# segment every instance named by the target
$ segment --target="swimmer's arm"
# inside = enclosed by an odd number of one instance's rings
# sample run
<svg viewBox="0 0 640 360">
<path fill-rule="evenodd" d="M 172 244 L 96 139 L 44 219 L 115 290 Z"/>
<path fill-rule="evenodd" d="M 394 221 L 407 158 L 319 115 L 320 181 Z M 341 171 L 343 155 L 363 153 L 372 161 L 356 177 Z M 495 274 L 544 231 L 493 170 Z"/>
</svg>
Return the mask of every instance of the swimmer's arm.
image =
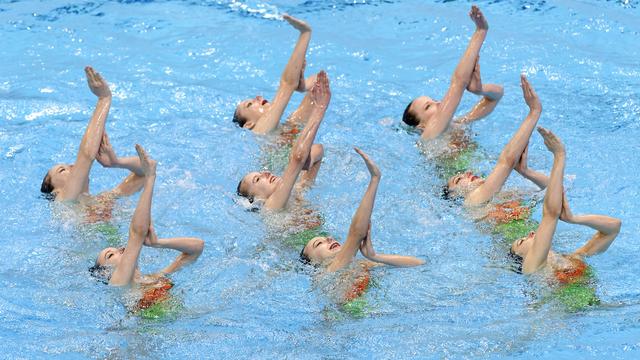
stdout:
<svg viewBox="0 0 640 360">
<path fill-rule="evenodd" d="M 117 286 L 127 285 L 131 283 L 135 274 L 138 260 L 143 244 L 148 235 L 151 224 L 151 205 L 155 180 L 155 165 L 153 165 L 154 169 L 147 174 L 145 178 L 145 186 L 137 205 L 132 218 L 129 230 L 129 239 L 120 263 L 116 268 L 110 280 L 110 284 Z M 144 152 L 144 150 L 139 150 L 139 152 Z M 147 157 L 145 152 L 143 156 Z"/>
<path fill-rule="evenodd" d="M 300 78 L 300 74 L 302 70 L 311 34 L 311 28 L 304 22 L 287 15 L 283 15 L 284 19 L 301 32 L 293 52 L 285 68 L 280 80 L 280 84 L 270 109 L 266 114 L 262 116 L 252 130 L 257 133 L 264 134 L 271 132 L 277 127 L 284 112 L 293 93 L 299 86 Z"/>
<path fill-rule="evenodd" d="M 88 184 L 89 173 L 94 160 L 98 153 L 111 103 L 111 94 L 107 82 L 96 72 L 90 67 L 86 67 L 85 72 L 90 90 L 99 98 L 96 107 L 82 139 L 75 163 L 69 179 L 65 186 L 57 198 L 61 200 L 76 200 L 83 190 Z"/>
<path fill-rule="evenodd" d="M 496 165 L 483 184 L 471 192 L 465 199 L 465 204 L 470 205 L 477 205 L 482 204 L 490 200 L 502 187 L 528 144 L 531 134 L 539 119 L 542 109 L 537 95 L 524 75 L 521 75 L 521 83 L 524 97 L 530 108 L 530 111 L 515 134 L 504 148 L 500 155 Z"/>
<path fill-rule="evenodd" d="M 545 138 L 545 144 L 554 154 L 554 160 L 550 176 L 548 187 L 544 199 L 542 219 L 533 239 L 533 243 L 529 251 L 524 258 L 523 263 L 523 273 L 532 273 L 536 271 L 546 264 L 547 259 L 551 246 L 554 233 L 562 210 L 563 198 L 563 179 L 566 156 L 564 147 L 557 137 L 547 130 L 540 128 L 540 132 Z"/>
<path fill-rule="evenodd" d="M 152 226 L 145 242 L 145 245 L 157 248 L 173 249 L 182 252 L 170 265 L 159 272 L 164 275 L 173 273 L 179 270 L 183 267 L 195 261 L 202 253 L 204 246 L 204 241 L 201 239 L 188 237 L 170 238 L 158 239 Z"/>
<path fill-rule="evenodd" d="M 106 131 L 104 131 L 100 146 L 97 154 L 96 159 L 104 168 L 117 168 L 129 170 L 136 175 L 143 177 L 144 175 L 140 162 L 139 157 L 135 156 L 125 157 L 118 157 L 113 148 L 110 142 L 109 137 Z"/>
<path fill-rule="evenodd" d="M 320 72 L 316 84 L 312 90 L 312 94 L 314 101 L 314 107 L 309 121 L 295 142 L 291 152 L 289 162 L 282 177 L 282 181 L 276 190 L 265 202 L 265 207 L 269 209 L 281 209 L 286 205 L 300 173 L 309 155 L 318 130 L 323 118 L 331 96 L 328 79 L 325 72 Z"/>
<path fill-rule="evenodd" d="M 350 264 L 353 259 L 357 254 L 362 240 L 366 238 L 370 224 L 372 212 L 379 183 L 381 176 L 381 172 L 375 163 L 363 152 L 356 147 L 355 150 L 363 159 L 368 168 L 371 176 L 369 184 L 357 209 L 352 219 L 347 238 L 344 244 L 327 269 L 329 271 L 336 271 Z"/>
<path fill-rule="evenodd" d="M 452 77 L 450 86 L 442 101 L 439 106 L 439 111 L 435 114 L 435 118 L 427 124 L 422 134 L 422 139 L 432 139 L 437 137 L 447 129 L 459 104 L 465 89 L 471 80 L 471 76 L 475 66 L 476 61 L 482 45 L 487 35 L 488 25 L 482 13 L 477 7 L 473 6 L 470 15 L 476 24 L 476 29 L 472 37 L 466 50 L 456 68 Z"/>
<path fill-rule="evenodd" d="M 313 144 L 308 158 L 303 167 L 303 171 L 300 176 L 300 180 L 298 182 L 298 187 L 307 187 L 313 185 L 314 183 L 320 168 L 324 154 L 324 148 L 322 144 Z"/>
<path fill-rule="evenodd" d="M 456 123 L 463 124 L 467 124 L 485 117 L 491 113 L 495 108 L 503 95 L 503 87 L 496 84 L 483 84 L 482 91 L 476 94 L 483 96 L 469 112 L 460 118 L 456 119 Z"/>
<path fill-rule="evenodd" d="M 399 267 L 413 267 L 422 265 L 426 262 L 418 258 L 412 256 L 396 255 L 384 254 L 378 253 L 375 258 L 369 258 L 369 260 L 386 265 L 394 266 Z"/>
<path fill-rule="evenodd" d="M 311 114 L 312 108 L 313 110 L 313 105 L 310 94 L 307 92 L 301 102 L 297 109 L 289 116 L 286 122 L 288 125 L 292 127 L 299 124 L 305 124 L 308 120 Z M 315 84 L 316 75 L 313 75 L 306 80 L 305 87 L 309 86 L 308 81 L 313 80 L 312 87 L 314 82 Z M 310 88 L 306 89 L 309 90 Z"/>
<path fill-rule="evenodd" d="M 587 226 L 597 231 L 592 238 L 581 247 L 575 251 L 575 254 L 583 256 L 593 256 L 605 252 L 620 232 L 621 224 L 621 220 L 616 218 L 602 215 L 593 215 L 589 214 L 581 215 L 574 215 L 571 211 L 565 194 L 563 200 L 563 207 L 560 215 L 560 219 L 568 223 Z"/>
<path fill-rule="evenodd" d="M 145 182 L 145 178 L 137 175 L 133 173 L 131 173 L 117 186 L 112 190 L 106 193 L 115 197 L 123 197 L 130 196 L 138 192 L 144 186 Z"/>
<path fill-rule="evenodd" d="M 593 228 L 597 231 L 589 241 L 575 252 L 577 255 L 589 256 L 596 255 L 605 252 L 620 232 L 621 224 L 621 220 L 616 218 L 602 215 L 575 215 L 571 223 L 583 225 Z"/>
<path fill-rule="evenodd" d="M 282 177 L 282 181 L 276 190 L 265 202 L 265 207 L 269 209 L 279 209 L 284 208 L 288 201 L 291 194 L 292 190 L 296 183 L 298 177 L 309 155 L 310 150 L 324 113 L 315 113 L 312 117 L 307 125 L 296 141 L 290 155 L 289 162 Z"/>
<path fill-rule="evenodd" d="M 400 267 L 410 267 L 423 265 L 425 261 L 412 256 L 394 255 L 377 253 L 373 247 L 371 238 L 370 223 L 366 236 L 360 244 L 360 251 L 365 258 L 376 263 Z"/>
<path fill-rule="evenodd" d="M 529 168 L 527 164 L 528 150 L 528 143 L 519 159 L 514 168 L 515 170 L 525 178 L 531 181 L 537 185 L 541 189 L 545 189 L 547 186 L 549 181 L 549 177 L 543 173 L 534 170 Z"/>
</svg>

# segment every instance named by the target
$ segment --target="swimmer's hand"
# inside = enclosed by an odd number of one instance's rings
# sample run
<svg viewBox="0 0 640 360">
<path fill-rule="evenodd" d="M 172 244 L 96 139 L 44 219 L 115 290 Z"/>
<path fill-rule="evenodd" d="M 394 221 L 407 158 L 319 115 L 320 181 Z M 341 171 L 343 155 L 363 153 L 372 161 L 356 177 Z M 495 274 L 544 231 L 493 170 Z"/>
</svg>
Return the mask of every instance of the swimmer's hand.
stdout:
<svg viewBox="0 0 640 360">
<path fill-rule="evenodd" d="M 370 173 L 373 178 L 379 178 L 381 177 L 381 173 L 379 169 L 375 163 L 370 159 L 368 155 L 358 148 L 354 146 L 354 149 L 363 159 Z"/>
<path fill-rule="evenodd" d="M 148 232 L 143 244 L 146 246 L 153 247 L 160 247 L 160 246 L 157 235 L 154 228 L 153 224 L 150 224 Z"/>
<path fill-rule="evenodd" d="M 325 71 L 320 71 L 317 76 L 316 82 L 311 90 L 310 97 L 314 108 L 322 109 L 326 109 L 330 101 L 331 95 L 328 76 Z"/>
<path fill-rule="evenodd" d="M 111 98 L 111 92 L 107 83 L 101 76 L 98 72 L 96 72 L 91 66 L 85 67 L 85 71 L 89 88 L 94 94 L 100 98 Z"/>
<path fill-rule="evenodd" d="M 306 62 L 306 58 L 303 62 L 300 74 L 298 85 L 296 91 L 300 92 L 304 92 L 307 90 L 306 87 L 306 82 L 304 74 L 305 74 Z"/>
<path fill-rule="evenodd" d="M 574 217 L 574 216 L 569 206 L 568 199 L 567 201 L 566 193 L 563 193 L 563 200 L 562 209 L 560 214 L 559 219 L 567 223 L 573 223 Z"/>
<path fill-rule="evenodd" d="M 118 158 L 113 149 L 110 143 L 108 135 L 105 130 L 96 158 L 96 159 L 103 167 L 107 168 L 114 167 L 118 162 Z"/>
<path fill-rule="evenodd" d="M 521 85 L 524 99 L 526 103 L 529 107 L 531 112 L 541 112 L 542 108 L 541 103 L 535 91 L 524 74 L 521 74 Z"/>
<path fill-rule="evenodd" d="M 371 223 L 369 223 L 369 224 L 366 237 L 361 241 L 360 246 L 360 251 L 364 257 L 372 261 L 377 261 L 375 260 L 376 256 L 376 253 L 373 247 L 371 239 Z"/>
<path fill-rule="evenodd" d="M 480 9 L 477 6 L 473 5 L 470 12 L 469 11 L 469 15 L 476 26 L 476 30 L 488 30 L 489 26 L 488 27 L 488 23 Z"/>
<path fill-rule="evenodd" d="M 285 20 L 296 29 L 303 33 L 307 32 L 311 32 L 311 28 L 307 23 L 303 21 L 293 17 L 287 14 L 283 14 L 283 19 Z"/>
<path fill-rule="evenodd" d="M 527 161 L 528 153 L 528 142 L 524 150 L 520 156 L 519 160 L 516 163 L 514 169 L 520 174 L 526 174 L 528 170 L 528 163 L 527 165 L 528 159 Z"/>
<path fill-rule="evenodd" d="M 538 127 L 537 129 L 544 139 L 544 143 L 547 148 L 555 155 L 561 155 L 565 154 L 565 147 L 557 136 L 550 131 L 542 127 Z"/>
<path fill-rule="evenodd" d="M 143 149 L 141 145 L 137 144 L 136 143 L 135 147 L 139 157 L 142 171 L 145 177 L 155 176 L 156 172 L 157 162 L 149 157 L 145 150 Z"/>
<path fill-rule="evenodd" d="M 480 70 L 479 60 L 479 56 L 478 56 L 473 70 L 469 84 L 468 84 L 466 89 L 470 92 L 474 94 L 478 95 L 482 94 L 483 89 L 482 84 Z"/>
</svg>

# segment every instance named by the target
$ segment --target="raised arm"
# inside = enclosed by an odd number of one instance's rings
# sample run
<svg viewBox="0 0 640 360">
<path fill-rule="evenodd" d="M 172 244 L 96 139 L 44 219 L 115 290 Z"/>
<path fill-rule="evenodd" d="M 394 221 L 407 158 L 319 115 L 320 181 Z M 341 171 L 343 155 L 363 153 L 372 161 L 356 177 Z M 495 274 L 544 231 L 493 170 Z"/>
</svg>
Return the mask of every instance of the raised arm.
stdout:
<svg viewBox="0 0 640 360">
<path fill-rule="evenodd" d="M 309 25 L 302 21 L 285 14 L 283 18 L 296 29 L 300 31 L 299 37 L 292 54 L 281 76 L 279 87 L 273 100 L 269 111 L 261 117 L 252 130 L 257 133 L 264 134 L 268 133 L 277 127 L 291 97 L 294 91 L 300 87 L 300 75 L 302 71 L 311 34 L 311 29 Z"/>
<path fill-rule="evenodd" d="M 546 188 L 549 181 L 549 177 L 545 174 L 529 168 L 527 163 L 528 157 L 528 143 L 524 150 L 514 168 L 515 170 L 525 178 L 531 181 L 537 185 L 541 190 Z"/>
<path fill-rule="evenodd" d="M 158 238 L 152 224 L 145 240 L 144 245 L 157 248 L 173 249 L 181 252 L 181 254 L 167 267 L 160 271 L 160 274 L 164 275 L 172 273 L 193 262 L 201 255 L 204 246 L 204 242 L 202 239 L 189 237 L 167 238 Z"/>
<path fill-rule="evenodd" d="M 306 162 L 303 167 L 303 171 L 300 176 L 300 179 L 297 184 L 300 189 L 305 187 L 312 186 L 314 183 L 320 168 L 324 154 L 324 148 L 322 144 L 313 144 Z"/>
<path fill-rule="evenodd" d="M 133 279 L 141 249 L 146 238 L 151 224 L 151 206 L 156 173 L 157 162 L 149 158 L 145 151 L 140 145 L 135 145 L 145 177 L 144 189 L 139 200 L 130 224 L 129 233 L 129 238 L 120 262 L 114 271 L 110 280 L 110 284 L 117 286 L 127 285 L 131 283 Z"/>
<path fill-rule="evenodd" d="M 308 120 L 311 114 L 313 107 L 313 103 L 310 92 L 307 91 L 311 89 L 315 83 L 318 74 L 315 74 L 306 79 L 303 85 L 307 92 L 301 102 L 297 109 L 287 118 L 286 125 L 290 127 L 293 127 L 299 124 L 305 124 Z M 312 80 L 311 87 L 309 87 L 309 84 Z"/>
<path fill-rule="evenodd" d="M 377 263 L 400 267 L 409 267 L 418 266 L 424 264 L 424 261 L 418 258 L 411 256 L 395 255 L 376 253 L 373 247 L 371 237 L 371 226 L 370 224 L 366 236 L 360 244 L 360 251 L 363 255 L 367 259 Z"/>
<path fill-rule="evenodd" d="M 476 30 L 472 36 L 468 46 L 453 74 L 449 88 L 442 100 L 434 117 L 426 126 L 423 131 L 422 138 L 427 139 L 432 139 L 437 137 L 447 129 L 459 104 L 465 89 L 469 83 L 482 45 L 486 37 L 488 29 L 488 24 L 479 8 L 474 5 L 469 14 L 472 20 L 476 25 Z"/>
<path fill-rule="evenodd" d="M 475 205 L 482 204 L 488 201 L 500 190 L 524 151 L 528 143 L 533 130 L 538 122 L 542 108 L 538 97 L 534 90 L 524 75 L 521 75 L 521 84 L 525 101 L 529 107 L 530 111 L 515 134 L 504 148 L 500 155 L 496 165 L 483 184 L 468 194 L 465 200 L 465 204 L 470 205 Z"/>
<path fill-rule="evenodd" d="M 60 200 L 76 200 L 81 193 L 88 187 L 88 179 L 91 167 L 99 149 L 111 103 L 111 93 L 106 81 L 96 72 L 91 67 L 87 66 L 85 71 L 89 88 L 98 98 L 98 102 L 82 139 L 74 166 L 69 178 L 64 187 L 56 197 Z"/>
<path fill-rule="evenodd" d="M 560 219 L 568 223 L 587 226 L 597 231 L 592 238 L 573 253 L 583 256 L 590 256 L 602 253 L 608 249 L 619 233 L 621 226 L 621 220 L 616 218 L 602 215 L 594 215 L 590 214 L 580 215 L 574 215 L 571 211 L 568 201 L 565 194 L 563 198 L 563 204 L 562 211 L 560 215 Z"/>
<path fill-rule="evenodd" d="M 369 228 L 376 195 L 381 176 L 381 172 L 375 163 L 363 152 L 359 148 L 354 148 L 357 153 L 362 157 L 371 175 L 371 179 L 359 206 L 352 219 L 348 234 L 345 242 L 326 270 L 333 271 L 341 269 L 350 263 L 357 254 L 360 244 L 367 234 Z"/>
<path fill-rule="evenodd" d="M 102 140 L 96 159 L 104 168 L 117 168 L 129 170 L 131 172 L 119 185 L 109 192 L 104 194 L 117 197 L 124 196 L 129 196 L 137 192 L 143 187 L 145 178 L 140 162 L 139 157 L 135 156 L 129 157 L 118 157 L 115 152 L 110 142 L 107 132 L 105 130 Z"/>
<path fill-rule="evenodd" d="M 460 118 L 456 119 L 456 123 L 463 124 L 467 124 L 485 117 L 493 111 L 504 94 L 504 90 L 502 86 L 495 84 L 483 84 L 481 78 L 479 61 L 480 57 L 478 56 L 470 81 L 466 89 L 470 92 L 474 94 L 482 97 L 470 111 Z"/>
<path fill-rule="evenodd" d="M 306 162 L 318 130 L 330 101 L 331 96 L 328 78 L 325 72 L 323 71 L 318 74 L 316 84 L 311 91 L 314 107 L 310 119 L 294 144 L 290 156 L 288 165 L 283 174 L 282 180 L 272 195 L 265 201 L 265 207 L 269 209 L 281 209 L 286 205 L 296 181 Z"/>
<path fill-rule="evenodd" d="M 549 182 L 544 201 L 542 219 L 534 236 L 532 245 L 530 249 L 524 257 L 522 269 L 524 273 L 532 273 L 536 271 L 546 264 L 547 259 L 551 246 L 553 237 L 562 208 L 563 196 L 563 179 L 566 156 L 564 147 L 560 140 L 551 132 L 542 128 L 537 129 L 544 138 L 545 146 L 554 154 L 554 159 Z"/>
</svg>

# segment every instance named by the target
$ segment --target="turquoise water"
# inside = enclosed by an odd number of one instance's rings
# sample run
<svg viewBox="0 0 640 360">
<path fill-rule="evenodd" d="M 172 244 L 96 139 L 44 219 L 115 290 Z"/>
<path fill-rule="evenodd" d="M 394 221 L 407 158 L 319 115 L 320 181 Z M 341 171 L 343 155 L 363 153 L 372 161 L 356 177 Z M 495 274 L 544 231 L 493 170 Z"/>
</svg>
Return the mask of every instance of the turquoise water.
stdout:
<svg viewBox="0 0 640 360">
<path fill-rule="evenodd" d="M 101 1 L 68 3 L 58 0 L 1 2 L 0 133 L 0 338 L 3 358 L 149 358 L 185 356 L 223 358 L 456 358 L 467 357 L 568 358 L 637 358 L 640 353 L 640 291 L 638 285 L 638 156 L 640 132 L 640 13 L 633 1 L 479 1 L 491 27 L 481 54 L 483 81 L 504 84 L 505 96 L 493 114 L 472 127 L 483 156 L 473 167 L 486 173 L 526 112 L 517 76 L 525 71 L 539 94 L 544 108 L 540 125 L 553 129 L 564 141 L 569 152 L 565 183 L 574 212 L 606 213 L 623 219 L 621 234 L 606 254 L 588 260 L 597 275 L 594 286 L 601 305 L 573 311 L 546 296 L 551 291 L 510 271 L 500 241 L 483 232 L 456 207 L 438 197 L 441 184 L 433 165 L 416 146 L 417 137 L 398 124 L 407 101 L 421 93 L 440 98 L 473 29 L 466 15 L 470 2 L 378 1 Z M 284 12 L 306 19 L 314 28 L 307 64 L 308 73 L 326 69 L 331 79 L 333 99 L 317 139 L 325 145 L 325 159 L 315 188 L 306 195 L 311 207 L 324 216 L 324 230 L 342 240 L 369 176 L 351 146 L 359 145 L 377 161 L 383 175 L 373 219 L 373 241 L 378 251 L 419 256 L 429 263 L 417 269 L 374 269 L 377 286 L 367 291 L 367 316 L 333 316 L 341 311 L 296 262 L 298 251 L 273 238 L 259 213 L 248 212 L 237 200 L 234 189 L 243 173 L 261 167 L 260 140 L 230 123 L 236 102 L 259 93 L 271 98 L 297 33 L 276 17 Z M 39 185 L 47 169 L 54 163 L 72 161 L 96 99 L 87 89 L 82 68 L 92 64 L 110 82 L 114 96 L 107 129 L 118 154 L 133 154 L 133 143 L 142 143 L 159 162 L 153 212 L 159 236 L 193 235 L 206 239 L 205 251 L 196 264 L 173 276 L 177 312 L 155 320 L 128 314 L 121 292 L 98 283 L 87 273 L 98 251 L 114 240 L 111 233 L 80 224 L 71 211 L 40 198 Z M 592 234 L 586 229 L 560 224 L 554 247 L 567 252 L 577 248 Z M 112 187 L 127 173 L 93 167 L 91 187 L 94 194 Z M 145 248 L 139 265 L 149 273 L 166 265 L 176 254 Z M 112 224 L 124 238 L 137 197 L 119 201 Z M 529 154 L 531 167 L 549 170 L 552 160 L 535 134 Z M 534 190 L 533 186 L 514 176 L 506 186 Z M 459 109 L 468 109 L 475 99 L 467 95 Z M 302 98 L 295 94 L 289 110 Z"/>
</svg>

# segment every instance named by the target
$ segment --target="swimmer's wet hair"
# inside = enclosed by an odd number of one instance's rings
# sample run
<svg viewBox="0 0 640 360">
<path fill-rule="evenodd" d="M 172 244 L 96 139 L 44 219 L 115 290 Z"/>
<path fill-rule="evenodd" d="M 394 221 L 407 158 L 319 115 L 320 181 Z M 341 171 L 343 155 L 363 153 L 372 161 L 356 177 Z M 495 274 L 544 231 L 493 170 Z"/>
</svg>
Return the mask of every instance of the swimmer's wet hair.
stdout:
<svg viewBox="0 0 640 360">
<path fill-rule="evenodd" d="M 51 195 L 46 197 L 51 200 L 56 197 L 52 194 L 52 193 L 54 189 L 52 182 L 51 175 L 50 177 L 49 172 L 47 172 L 42 182 L 40 191 L 45 194 Z"/>
<path fill-rule="evenodd" d="M 254 201 L 254 196 L 248 194 L 248 193 L 241 191 L 241 186 L 243 182 L 243 178 L 238 184 L 236 191 L 236 194 L 239 196 L 247 198 L 248 201 L 252 204 Z"/>
<path fill-rule="evenodd" d="M 243 128 L 247 120 L 248 119 L 243 118 L 238 114 L 237 109 L 234 112 L 233 119 L 231 120 L 239 126 L 239 127 Z"/>
<path fill-rule="evenodd" d="M 112 269 L 113 268 L 96 264 L 95 265 L 89 268 L 88 269 L 89 272 L 91 276 L 95 278 L 99 281 L 107 285 L 109 284 L 110 279 L 112 275 Z"/>
<path fill-rule="evenodd" d="M 407 106 L 404 111 L 403 115 L 402 120 L 407 125 L 415 127 L 419 124 L 419 120 L 418 119 L 414 114 L 410 112 L 410 108 L 413 102 L 413 99 Z"/>
<path fill-rule="evenodd" d="M 508 255 L 508 257 L 515 265 L 513 269 L 516 273 L 521 274 L 522 274 L 523 258 L 523 257 L 517 254 L 511 249 L 510 248 Z"/>
<path fill-rule="evenodd" d="M 299 257 L 299 261 L 305 265 L 311 265 L 311 260 L 305 253 L 304 255 L 304 251 L 306 247 L 306 245 L 301 249 Z"/>
<path fill-rule="evenodd" d="M 451 200 L 451 197 L 452 195 L 449 189 L 448 184 L 446 184 L 442 187 L 442 191 L 441 196 L 444 200 Z"/>
</svg>

